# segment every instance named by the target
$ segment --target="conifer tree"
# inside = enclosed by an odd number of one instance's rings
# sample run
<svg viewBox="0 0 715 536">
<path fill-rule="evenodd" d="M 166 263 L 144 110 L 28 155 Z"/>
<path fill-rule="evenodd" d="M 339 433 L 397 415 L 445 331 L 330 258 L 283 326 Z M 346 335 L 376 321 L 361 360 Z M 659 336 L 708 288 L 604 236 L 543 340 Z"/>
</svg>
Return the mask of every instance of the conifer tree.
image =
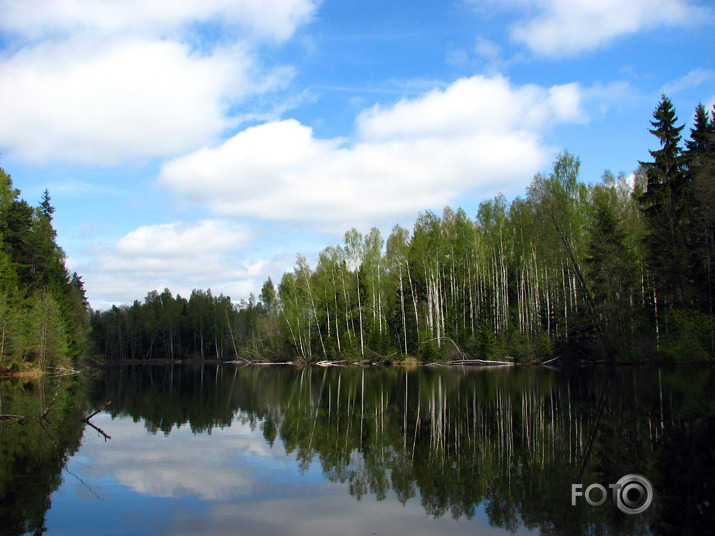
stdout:
<svg viewBox="0 0 715 536">
<path fill-rule="evenodd" d="M 588 244 L 588 252 L 585 259 L 588 270 L 588 277 L 593 294 L 596 311 L 608 336 L 621 347 L 627 343 L 631 333 L 631 323 L 633 316 L 630 305 L 636 264 L 633 253 L 627 246 L 627 237 L 618 216 L 616 194 L 615 188 L 611 185 L 599 185 L 594 188 L 592 197 L 593 217 Z"/>
<path fill-rule="evenodd" d="M 695 284 L 700 300 L 702 310 L 712 315 L 715 311 L 715 242 L 715 110 L 709 113 L 701 103 L 696 109 L 694 123 L 690 138 L 686 143 L 688 154 L 688 166 L 693 188 L 694 215 L 692 221 L 693 262 L 695 269 Z"/>
<path fill-rule="evenodd" d="M 658 300 L 665 308 L 682 306 L 686 299 L 688 255 L 688 245 L 686 241 L 686 215 L 689 199 L 688 185 L 681 145 L 681 132 L 685 126 L 676 124 L 678 120 L 672 103 L 666 95 L 662 95 L 661 100 L 653 114 L 654 120 L 650 122 L 653 128 L 648 130 L 659 140 L 660 149 L 649 151 L 654 160 L 650 162 L 641 162 L 645 169 L 647 180 L 647 187 L 640 200 L 648 225 L 647 243 L 649 252 L 649 262 L 655 281 L 656 292 L 659 296 Z"/>
</svg>

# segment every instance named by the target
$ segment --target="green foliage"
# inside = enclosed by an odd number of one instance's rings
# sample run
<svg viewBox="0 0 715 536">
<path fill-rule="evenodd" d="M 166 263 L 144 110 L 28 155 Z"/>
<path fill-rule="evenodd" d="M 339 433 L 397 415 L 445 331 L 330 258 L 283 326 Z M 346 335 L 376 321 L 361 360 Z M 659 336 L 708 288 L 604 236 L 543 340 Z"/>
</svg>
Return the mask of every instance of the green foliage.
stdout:
<svg viewBox="0 0 715 536">
<path fill-rule="evenodd" d="M 215 297 L 211 291 L 194 290 L 188 300 L 179 295 L 174 297 L 168 288 L 160 294 L 155 291 L 149 292 L 142 303 L 137 300 L 130 306 L 113 307 L 106 311 L 93 313 L 90 319 L 92 340 L 96 351 L 111 361 L 138 361 L 152 359 L 172 360 L 191 359 L 229 360 L 247 355 L 273 357 L 278 350 L 280 332 L 278 326 L 279 321 L 275 306 L 257 302 L 254 297 L 235 306 L 228 297 L 221 294 Z"/>
<path fill-rule="evenodd" d="M 647 178 L 647 187 L 640 199 L 642 209 L 648 223 L 648 232 L 646 236 L 649 263 L 655 279 L 655 285 L 661 289 L 661 307 L 683 307 L 688 300 L 689 258 L 689 235 L 687 227 L 693 202 L 690 186 L 691 178 L 686 172 L 684 156 L 680 145 L 683 126 L 675 126 L 678 119 L 671 101 L 664 94 L 654 113 L 653 127 L 650 131 L 659 141 L 660 149 L 649 151 L 654 161 L 641 163 L 645 170 Z"/>
<path fill-rule="evenodd" d="M 46 531 L 45 522 L 46 513 L 50 506 L 50 496 L 63 483 L 63 470 L 67 461 L 79 447 L 84 426 L 81 420 L 86 402 L 86 388 L 81 388 L 80 380 L 76 378 L 52 379 L 29 382 L 15 381 L 2 381 L 2 412 L 24 416 L 22 423 L 3 421 L 0 425 L 0 517 L 2 521 L 0 535 L 28 534 L 41 534 Z M 22 369 L 21 364 L 14 360 L 9 367 L 16 372 Z"/>
<path fill-rule="evenodd" d="M 425 510 L 426 516 L 467 520 L 485 511 L 494 527 L 535 530 L 538 526 L 543 534 L 646 534 L 657 526 L 662 534 L 678 533 L 709 534 L 713 518 L 711 482 L 715 471 L 712 458 L 715 374 L 711 368 L 635 368 L 579 370 L 576 374 L 556 374 L 541 368 L 460 372 L 432 366 L 410 371 L 402 367 L 293 368 L 273 367 L 212 368 L 208 365 L 196 367 L 137 367 L 129 374 L 106 370 L 93 397 L 93 407 L 111 398 L 110 413 L 130 418 L 153 433 L 171 433 L 178 427 L 206 433 L 240 419 L 271 443 L 280 445 L 303 470 L 321 471 L 327 479 L 344 485 L 354 499 L 382 500 L 389 494 Z M 654 505 L 641 515 L 624 515 L 613 504 L 595 508 L 581 500 L 572 507 L 570 494 L 572 483 L 607 485 L 630 473 L 645 474 L 656 490 Z"/>
<path fill-rule="evenodd" d="M 681 311 L 675 310 L 670 313 L 668 320 L 672 326 L 668 337 L 663 349 L 663 353 L 669 360 L 686 362 L 699 361 L 711 361 L 715 351 L 715 316 L 695 311 Z"/>
<path fill-rule="evenodd" d="M 715 129 L 713 118 L 701 106 L 696 109 L 695 125 L 683 151 L 681 131 L 672 103 L 664 95 L 655 111 L 651 132 L 658 138 L 659 148 L 650 152 L 654 160 L 641 164 L 631 185 L 624 174 L 603 173 L 602 181 L 581 181 L 579 158 L 567 151 L 557 156 L 549 173 L 536 175 L 524 196 L 509 203 L 503 195 L 481 202 L 475 217 L 446 206 L 441 215 L 429 210 L 419 215 L 411 231 L 396 225 L 385 242 L 378 229 L 346 231 L 343 242 L 323 249 L 314 267 L 300 254 L 292 271 L 283 275 L 277 290 L 270 279 L 263 286 L 258 303 L 253 297 L 234 306 L 229 299 L 195 291 L 188 302 L 165 291 L 131 307 L 118 308 L 93 316 L 94 337 L 100 351 L 114 359 L 209 357 L 294 358 L 307 362 L 336 358 L 380 361 L 414 357 L 429 361 L 466 355 L 514 357 L 523 361 L 543 360 L 557 354 L 629 360 L 636 354 L 654 356 L 667 340 L 671 351 L 687 352 L 686 328 L 671 319 L 673 310 L 715 314 Z M 51 214 L 45 206 L 34 217 L 49 221 Z M 696 341 L 695 351 L 713 352 Z"/>
<path fill-rule="evenodd" d="M 476 345 L 479 357 L 484 358 L 490 358 L 495 350 L 497 342 L 496 339 L 495 334 L 491 326 L 486 322 L 482 322 L 479 327 Z"/>
<path fill-rule="evenodd" d="M 55 210 L 50 203 L 49 191 L 45 190 L 39 207 L 34 209 L 25 201 L 19 198 L 20 191 L 13 187 L 12 178 L 0 167 L 0 365 L 6 360 L 35 363 L 41 367 L 49 365 L 67 365 L 86 351 L 88 328 L 88 308 L 81 279 L 76 273 L 71 278 L 65 268 L 63 252 L 56 242 L 56 232 L 52 226 L 52 215 Z"/>
<path fill-rule="evenodd" d="M 627 348 L 633 328 L 634 312 L 629 304 L 637 283 L 635 277 L 638 267 L 634 253 L 628 248 L 627 235 L 619 214 L 621 201 L 612 181 L 594 187 L 592 191 L 591 222 L 585 260 L 587 275 L 593 295 L 593 307 L 606 336 L 620 348 Z"/>
</svg>

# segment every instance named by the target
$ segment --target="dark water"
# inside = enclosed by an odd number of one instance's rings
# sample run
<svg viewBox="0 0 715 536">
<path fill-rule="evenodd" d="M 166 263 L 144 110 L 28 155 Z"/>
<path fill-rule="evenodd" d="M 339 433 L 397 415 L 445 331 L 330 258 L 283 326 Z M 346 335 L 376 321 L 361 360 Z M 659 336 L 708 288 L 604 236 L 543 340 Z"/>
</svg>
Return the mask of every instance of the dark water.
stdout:
<svg viewBox="0 0 715 536">
<path fill-rule="evenodd" d="M 0 421 L 0 534 L 255 534 L 367 534 L 709 534 L 715 524 L 715 369 L 706 367 L 583 369 L 569 372 L 543 369 L 343 368 L 139 366 L 102 370 L 96 377 L 23 384 L 0 383 L 0 413 L 26 415 L 25 422 Z M 644 476 L 652 486 L 623 494 L 608 485 L 634 482 L 628 475 Z M 90 420 L 94 429 L 80 420 L 111 399 L 111 405 Z M 592 502 L 597 504 L 606 490 L 606 501 L 598 507 L 572 491 L 577 483 Z"/>
</svg>

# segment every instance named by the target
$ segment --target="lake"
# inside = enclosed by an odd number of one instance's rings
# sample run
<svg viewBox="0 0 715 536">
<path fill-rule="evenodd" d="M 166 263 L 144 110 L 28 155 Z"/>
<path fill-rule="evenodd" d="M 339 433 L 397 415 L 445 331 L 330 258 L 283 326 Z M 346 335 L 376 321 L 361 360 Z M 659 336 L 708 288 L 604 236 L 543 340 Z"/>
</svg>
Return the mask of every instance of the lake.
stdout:
<svg viewBox="0 0 715 536">
<path fill-rule="evenodd" d="M 286 535 L 607 534 L 706 534 L 715 523 L 715 368 L 694 366 L 557 369 L 542 368 L 348 367 L 344 368 L 208 365 L 136 366 L 101 369 L 88 376 L 24 383 L 0 382 L 0 414 L 24 415 L 25 420 L 0 420 L 0 534 L 197 534 Z M 108 402 L 112 402 L 86 423 L 81 420 Z"/>
</svg>

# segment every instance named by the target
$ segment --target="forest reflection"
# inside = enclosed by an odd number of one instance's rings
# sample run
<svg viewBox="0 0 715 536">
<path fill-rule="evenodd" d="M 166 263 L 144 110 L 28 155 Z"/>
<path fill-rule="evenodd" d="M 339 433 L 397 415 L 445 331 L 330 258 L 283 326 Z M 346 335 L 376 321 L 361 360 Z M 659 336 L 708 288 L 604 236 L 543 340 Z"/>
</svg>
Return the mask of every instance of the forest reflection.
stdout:
<svg viewBox="0 0 715 536">
<path fill-rule="evenodd" d="M 228 427 L 236 420 L 260 430 L 269 446 L 280 440 L 287 453 L 293 454 L 303 470 L 318 462 L 327 480 L 344 483 L 351 495 L 359 500 L 369 494 L 382 501 L 392 489 L 400 502 L 419 501 L 428 515 L 471 518 L 482 504 L 491 524 L 515 532 L 521 525 L 545 534 L 703 534 L 713 523 L 715 463 L 711 439 L 715 430 L 714 378 L 712 368 L 594 368 L 562 372 L 532 368 L 505 370 L 430 368 L 323 368 L 206 366 L 196 367 L 125 367 L 105 370 L 92 391 L 92 404 L 97 407 L 109 399 L 112 416 L 128 416 L 142 421 L 148 432 L 170 434 L 174 428 L 188 424 L 194 433 L 210 433 L 211 429 Z M 654 484 L 655 500 L 645 513 L 628 516 L 609 503 L 596 508 L 581 501 L 571 507 L 571 484 L 614 483 L 627 474 L 642 474 Z"/>
<path fill-rule="evenodd" d="M 0 387 L 0 414 L 22 417 L 0 420 L 0 536 L 44 532 L 45 515 L 50 505 L 49 496 L 62 484 L 62 472 L 67 459 L 79 448 L 84 426 L 81 420 L 86 401 L 86 389 L 77 378 L 50 378 L 43 381 L 27 382 L 1 382 Z"/>
</svg>

